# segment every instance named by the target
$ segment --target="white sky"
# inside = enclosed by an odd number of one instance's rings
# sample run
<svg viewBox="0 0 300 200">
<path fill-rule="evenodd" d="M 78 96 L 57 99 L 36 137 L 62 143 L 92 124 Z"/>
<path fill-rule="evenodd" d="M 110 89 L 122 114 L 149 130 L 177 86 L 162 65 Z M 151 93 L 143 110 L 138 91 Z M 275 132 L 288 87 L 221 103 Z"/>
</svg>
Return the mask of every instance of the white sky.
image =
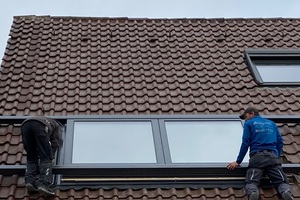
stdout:
<svg viewBox="0 0 300 200">
<path fill-rule="evenodd" d="M 118 17 L 141 18 L 272 18 L 276 17 L 291 18 L 300 18 L 300 0 L 1 0 L 0 7 L 0 58 L 2 59 L 8 38 L 9 31 L 12 24 L 13 16 L 30 15 L 72 16 L 97 17 Z"/>
</svg>

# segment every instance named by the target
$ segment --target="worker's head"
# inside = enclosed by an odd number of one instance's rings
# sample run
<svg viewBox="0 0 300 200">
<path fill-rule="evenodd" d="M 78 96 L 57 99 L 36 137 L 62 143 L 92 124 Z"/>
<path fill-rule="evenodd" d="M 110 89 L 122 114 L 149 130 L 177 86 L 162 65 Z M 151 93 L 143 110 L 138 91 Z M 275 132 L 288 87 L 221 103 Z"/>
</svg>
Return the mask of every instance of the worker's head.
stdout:
<svg viewBox="0 0 300 200">
<path fill-rule="evenodd" d="M 239 116 L 241 119 L 246 120 L 252 119 L 253 117 L 259 115 L 259 113 L 258 109 L 257 109 L 253 107 L 248 107 L 244 112 L 243 114 Z"/>
</svg>

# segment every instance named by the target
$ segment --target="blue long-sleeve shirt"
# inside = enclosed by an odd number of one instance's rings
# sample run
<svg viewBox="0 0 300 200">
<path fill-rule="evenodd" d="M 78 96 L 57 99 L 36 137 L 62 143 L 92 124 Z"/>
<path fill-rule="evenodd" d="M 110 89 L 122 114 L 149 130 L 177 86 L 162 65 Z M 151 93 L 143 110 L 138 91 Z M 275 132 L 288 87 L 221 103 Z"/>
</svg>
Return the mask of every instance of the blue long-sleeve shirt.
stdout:
<svg viewBox="0 0 300 200">
<path fill-rule="evenodd" d="M 241 147 L 240 146 L 240 151 L 238 156 L 236 162 L 240 164 L 243 160 L 246 154 L 249 147 L 250 147 L 250 151 L 249 153 L 250 155 L 258 151 L 265 150 L 272 150 L 279 157 L 281 153 L 283 145 L 283 140 L 278 129 L 277 125 L 273 122 L 260 116 L 256 116 L 251 119 L 246 121 L 244 124 L 244 128 Z"/>
</svg>

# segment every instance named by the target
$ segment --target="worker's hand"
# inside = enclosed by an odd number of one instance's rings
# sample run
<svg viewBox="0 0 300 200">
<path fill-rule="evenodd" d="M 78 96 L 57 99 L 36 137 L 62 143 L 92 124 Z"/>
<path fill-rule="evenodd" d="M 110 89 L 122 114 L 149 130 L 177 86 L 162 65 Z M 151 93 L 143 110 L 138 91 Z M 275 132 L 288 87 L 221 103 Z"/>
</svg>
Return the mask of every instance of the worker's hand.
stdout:
<svg viewBox="0 0 300 200">
<path fill-rule="evenodd" d="M 239 164 L 235 161 L 231 163 L 230 162 L 227 166 L 227 169 L 232 170 L 233 170 L 240 165 L 241 164 Z"/>
</svg>

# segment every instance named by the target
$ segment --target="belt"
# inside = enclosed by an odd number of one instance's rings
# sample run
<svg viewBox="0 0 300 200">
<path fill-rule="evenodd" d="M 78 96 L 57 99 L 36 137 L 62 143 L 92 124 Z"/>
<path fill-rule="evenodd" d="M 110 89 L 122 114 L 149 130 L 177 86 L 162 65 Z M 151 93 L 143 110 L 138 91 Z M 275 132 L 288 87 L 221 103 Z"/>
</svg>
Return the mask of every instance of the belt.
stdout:
<svg viewBox="0 0 300 200">
<path fill-rule="evenodd" d="M 261 152 L 265 153 L 274 152 L 273 150 L 261 150 L 254 152 L 249 155 L 252 156 L 258 153 L 263 153 Z"/>
</svg>

